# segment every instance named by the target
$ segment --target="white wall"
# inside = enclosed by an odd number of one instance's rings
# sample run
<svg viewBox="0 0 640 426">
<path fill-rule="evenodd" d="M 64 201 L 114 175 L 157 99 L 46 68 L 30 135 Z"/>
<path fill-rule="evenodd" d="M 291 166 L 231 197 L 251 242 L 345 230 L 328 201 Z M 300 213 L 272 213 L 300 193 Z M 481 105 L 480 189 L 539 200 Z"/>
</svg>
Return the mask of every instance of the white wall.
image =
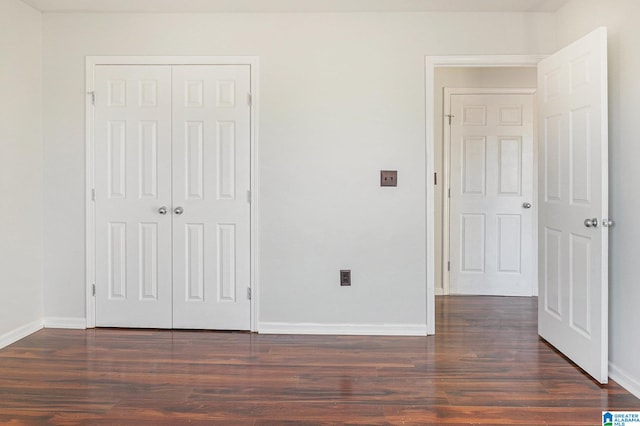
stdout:
<svg viewBox="0 0 640 426">
<path fill-rule="evenodd" d="M 640 249 L 640 224 L 637 219 L 640 208 L 640 200 L 636 186 L 640 179 L 640 169 L 637 164 L 640 157 L 640 121 L 638 117 L 640 110 L 640 27 L 637 22 L 640 15 L 640 2 L 636 0 L 573 0 L 558 12 L 558 47 L 565 45 L 599 26 L 607 26 L 609 34 L 609 144 L 610 166 L 610 214 L 616 223 L 610 234 L 610 324 L 609 328 L 611 376 L 640 397 L 640 340 L 637 333 L 640 328 L 640 273 L 637 268 Z"/>
<path fill-rule="evenodd" d="M 435 69 L 434 77 L 435 127 L 435 169 L 439 179 L 439 183 L 435 188 L 435 197 L 437 201 L 435 207 L 435 245 L 436 249 L 435 258 L 435 283 L 437 292 L 441 292 L 443 283 L 442 261 L 443 255 L 446 261 L 448 257 L 442 250 L 443 234 L 442 219 L 442 208 L 444 201 L 443 184 L 444 180 L 443 147 L 443 126 L 444 88 L 535 88 L 537 84 L 537 72 L 535 67 L 486 67 L 481 68 L 465 67 L 440 67 Z"/>
<path fill-rule="evenodd" d="M 0 347 L 28 333 L 41 325 L 42 309 L 42 101 L 42 15 L 18 0 L 1 0 L 0 5 L 0 223 Z"/>
<path fill-rule="evenodd" d="M 554 18 L 552 14 L 380 13 L 318 14 L 46 14 L 44 19 L 45 181 L 45 316 L 84 317 L 84 55 L 256 55 L 260 57 L 259 186 L 259 279 L 260 321 L 264 323 L 387 324 L 424 326 L 426 316 L 424 55 L 549 53 L 555 45 Z M 379 188 L 379 169 L 398 169 L 399 188 Z M 345 268 L 353 269 L 353 287 L 341 288 L 338 283 L 338 270 Z"/>
</svg>

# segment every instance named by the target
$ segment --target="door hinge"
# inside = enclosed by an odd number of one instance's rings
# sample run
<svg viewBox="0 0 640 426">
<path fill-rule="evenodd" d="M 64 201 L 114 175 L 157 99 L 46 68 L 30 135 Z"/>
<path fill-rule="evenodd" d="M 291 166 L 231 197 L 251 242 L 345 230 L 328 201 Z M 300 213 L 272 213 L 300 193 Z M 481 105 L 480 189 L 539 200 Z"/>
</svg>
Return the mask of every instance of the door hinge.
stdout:
<svg viewBox="0 0 640 426">
<path fill-rule="evenodd" d="M 247 193 L 247 200 L 250 204 L 252 201 L 252 194 L 251 190 L 248 190 Z"/>
<path fill-rule="evenodd" d="M 248 288 L 247 289 L 247 299 L 250 300 L 252 299 L 252 292 L 250 287 Z"/>
<path fill-rule="evenodd" d="M 96 200 L 96 195 L 95 190 L 93 187 L 91 190 L 91 200 L 95 202 Z"/>
<path fill-rule="evenodd" d="M 450 271 L 450 261 L 448 261 L 447 264 L 447 270 Z"/>
<path fill-rule="evenodd" d="M 96 288 L 95 284 L 92 284 L 92 295 L 95 296 L 96 294 Z"/>
<path fill-rule="evenodd" d="M 437 185 L 437 173 L 434 172 L 434 185 Z"/>
<path fill-rule="evenodd" d="M 89 91 L 91 92 L 87 92 L 91 97 L 91 101 L 93 106 L 95 106 L 96 102 L 95 93 L 95 91 Z"/>
<path fill-rule="evenodd" d="M 448 117 L 448 124 L 451 125 L 452 123 L 452 118 L 456 117 L 454 116 L 456 115 L 447 114 L 449 115 L 445 115 L 445 117 Z"/>
<path fill-rule="evenodd" d="M 252 94 L 250 93 L 248 93 L 248 105 L 251 106 L 252 106 Z"/>
<path fill-rule="evenodd" d="M 448 198 L 452 198 L 451 197 L 450 187 L 448 190 Z"/>
</svg>

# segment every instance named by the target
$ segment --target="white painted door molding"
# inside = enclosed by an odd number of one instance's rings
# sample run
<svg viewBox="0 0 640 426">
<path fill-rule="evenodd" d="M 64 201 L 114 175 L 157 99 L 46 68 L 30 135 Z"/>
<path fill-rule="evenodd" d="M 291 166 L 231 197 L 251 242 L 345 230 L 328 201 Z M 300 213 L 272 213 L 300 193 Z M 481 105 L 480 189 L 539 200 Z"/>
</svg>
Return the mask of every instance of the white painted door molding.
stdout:
<svg viewBox="0 0 640 426">
<path fill-rule="evenodd" d="M 95 96 L 94 94 L 96 66 L 101 65 L 248 65 L 250 69 L 250 136 L 250 214 L 250 279 L 251 299 L 250 303 L 251 317 L 251 331 L 257 331 L 258 305 L 257 300 L 259 296 L 257 255 L 258 251 L 258 222 L 258 167 L 257 163 L 258 153 L 258 101 L 259 91 L 258 84 L 259 62 L 258 57 L 248 56 L 87 56 L 85 63 L 85 80 L 86 88 L 85 111 L 86 115 L 85 128 L 85 243 L 86 319 L 86 327 L 91 328 L 96 326 L 95 284 L 96 268 L 95 258 L 96 254 L 95 215 L 94 188 L 95 190 L 94 137 L 95 124 L 94 109 Z"/>
</svg>

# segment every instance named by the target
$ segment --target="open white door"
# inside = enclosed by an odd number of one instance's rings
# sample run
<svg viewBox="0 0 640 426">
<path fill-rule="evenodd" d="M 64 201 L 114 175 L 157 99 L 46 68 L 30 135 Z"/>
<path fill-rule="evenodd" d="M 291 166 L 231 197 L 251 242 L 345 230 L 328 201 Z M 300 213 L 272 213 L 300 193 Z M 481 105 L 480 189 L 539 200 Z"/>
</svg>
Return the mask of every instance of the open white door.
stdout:
<svg viewBox="0 0 640 426">
<path fill-rule="evenodd" d="M 607 79 L 607 28 L 600 28 L 540 62 L 538 69 L 538 102 L 540 130 L 539 157 L 540 198 L 539 203 L 539 335 L 546 340 L 602 384 L 608 382 L 608 228 L 611 224 L 608 218 L 608 166 Z"/>
</svg>

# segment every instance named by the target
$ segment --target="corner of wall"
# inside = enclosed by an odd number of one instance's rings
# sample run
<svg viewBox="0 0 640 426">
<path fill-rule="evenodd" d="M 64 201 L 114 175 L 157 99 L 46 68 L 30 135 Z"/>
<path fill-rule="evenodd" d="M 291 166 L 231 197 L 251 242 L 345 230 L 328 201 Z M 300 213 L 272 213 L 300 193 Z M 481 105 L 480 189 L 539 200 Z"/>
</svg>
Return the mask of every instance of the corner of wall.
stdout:
<svg viewBox="0 0 640 426">
<path fill-rule="evenodd" d="M 0 335 L 0 349 L 10 345 L 42 329 L 43 327 L 43 322 L 40 320 L 36 320 L 17 328 Z"/>
<path fill-rule="evenodd" d="M 619 384 L 621 386 L 640 399 L 640 378 L 635 378 L 628 372 L 616 365 L 610 361 L 609 364 L 609 377 Z"/>
<path fill-rule="evenodd" d="M 19 0 L 0 1 L 0 38 L 9 42 L 0 44 L 0 91 L 3 95 L 0 99 L 0 127 L 3 133 L 0 151 L 0 196 L 13 209 L 4 209 L 0 213 L 2 236 L 0 240 L 0 269 L 3 275 L 0 285 L 0 347 L 12 343 L 42 327 L 43 305 L 43 215 L 43 181 L 42 176 L 43 154 L 43 66 L 43 22 L 41 13 Z"/>
</svg>

